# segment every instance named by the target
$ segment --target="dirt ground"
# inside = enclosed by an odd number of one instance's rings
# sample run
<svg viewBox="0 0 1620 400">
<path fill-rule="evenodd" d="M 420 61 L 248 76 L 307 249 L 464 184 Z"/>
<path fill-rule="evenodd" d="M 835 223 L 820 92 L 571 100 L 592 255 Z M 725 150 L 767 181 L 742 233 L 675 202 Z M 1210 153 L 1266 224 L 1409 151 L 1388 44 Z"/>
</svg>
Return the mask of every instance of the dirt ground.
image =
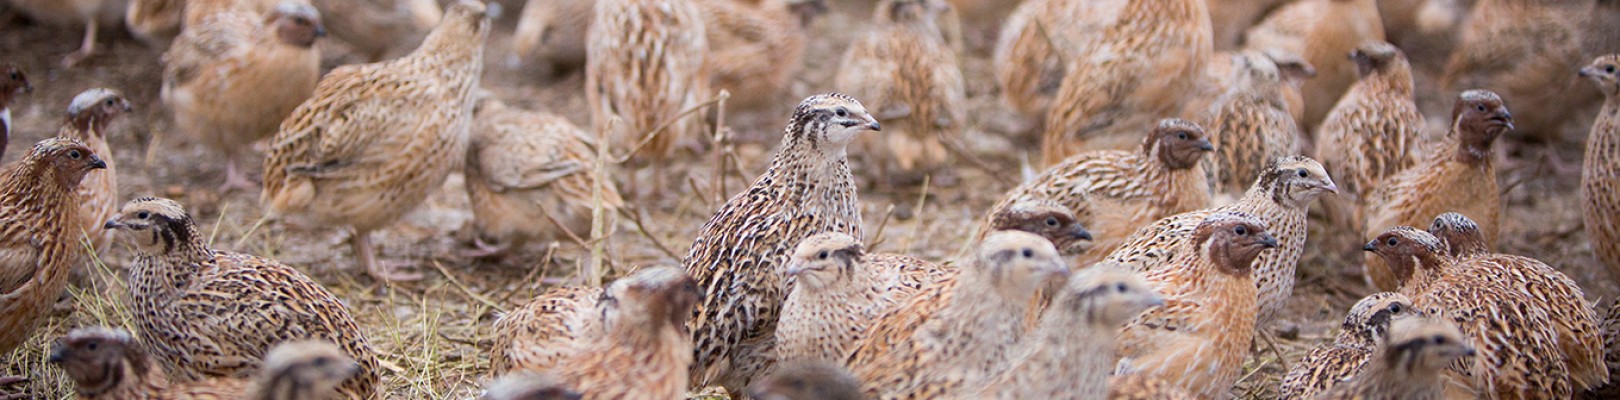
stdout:
<svg viewBox="0 0 1620 400">
<path fill-rule="evenodd" d="M 110 133 L 124 199 L 150 195 L 174 198 L 188 207 L 216 248 L 270 256 L 297 267 L 321 281 L 347 302 L 381 355 L 386 398 L 472 398 L 487 379 L 490 327 L 498 315 L 554 285 L 574 284 L 589 251 L 574 241 L 533 245 L 503 262 L 481 262 L 457 254 L 469 248 L 461 229 L 471 218 L 459 174 L 417 211 L 376 237 L 384 260 L 408 261 L 428 275 L 422 282 L 394 284 L 376 282 L 357 269 L 343 231 L 300 230 L 273 224 L 251 230 L 261 214 L 257 192 L 220 193 L 215 189 L 223 178 L 222 158 L 178 133 L 158 97 L 161 53 L 120 32 L 102 37 L 100 53 L 74 69 L 59 68 L 58 59 L 79 46 L 80 29 L 39 25 L 0 8 L 0 60 L 21 64 L 37 89 L 14 104 L 19 149 L 54 133 L 70 97 L 85 89 L 101 86 L 122 90 L 137 109 Z M 745 187 L 765 166 L 790 109 L 803 96 L 832 90 L 831 82 L 844 47 L 863 28 L 871 3 L 867 0 L 836 0 L 831 13 L 815 23 L 803 73 L 777 108 L 727 113 L 741 170 L 716 171 L 712 156 L 694 157 L 671 166 L 691 179 L 671 188 L 680 195 L 633 202 L 632 211 L 641 218 L 625 218 L 610 239 L 612 277 L 642 266 L 676 265 L 698 228 L 727 197 Z M 1037 148 L 1012 131 L 1022 125 L 998 103 L 988 61 L 987 34 L 969 27 L 969 55 L 963 65 L 969 85 L 972 140 L 981 156 L 1002 170 L 995 173 L 963 166 L 952 180 L 920 190 L 896 190 L 866 185 L 861 193 L 870 249 L 942 260 L 956 253 L 969 233 L 964 230 L 1014 182 L 1022 149 Z M 1578 193 L 1579 173 L 1554 173 L 1537 160 L 1506 159 L 1499 169 L 1507 206 L 1501 251 L 1542 258 L 1585 286 L 1589 300 L 1606 304 L 1617 286 L 1594 261 L 1582 229 Z M 1322 243 L 1320 226 L 1314 224 L 1309 249 L 1299 265 L 1300 280 L 1286 313 L 1272 330 L 1282 332 L 1275 346 L 1258 346 L 1234 395 L 1239 398 L 1272 398 L 1281 375 L 1312 346 L 1330 340 L 1345 309 L 1369 290 L 1359 278 L 1359 243 Z M 131 252 L 119 247 L 101 256 L 89 279 L 73 289 L 75 309 L 53 317 L 27 344 L 10 354 L 0 354 L 0 374 L 32 377 L 22 388 L 37 398 L 69 398 L 73 389 L 56 368 L 45 365 L 50 342 L 72 328 L 90 325 L 130 326 L 121 278 Z M 487 47 L 483 86 L 510 105 L 555 112 L 589 127 L 580 73 L 550 78 L 518 65 L 507 43 L 522 1 L 511 0 Z M 1433 88 L 1436 65 L 1419 65 L 1420 102 L 1435 131 L 1444 127 L 1451 97 Z M 1590 116 L 1571 126 L 1557 153 L 1566 165 L 1580 166 L 1580 145 Z M 326 68 L 358 61 L 333 39 L 322 45 Z M 1407 49 L 1420 62 L 1438 57 L 1424 54 L 1425 49 Z M 1508 142 L 1503 153 L 1535 154 Z M 4 161 L 20 158 L 20 149 Z"/>
</svg>

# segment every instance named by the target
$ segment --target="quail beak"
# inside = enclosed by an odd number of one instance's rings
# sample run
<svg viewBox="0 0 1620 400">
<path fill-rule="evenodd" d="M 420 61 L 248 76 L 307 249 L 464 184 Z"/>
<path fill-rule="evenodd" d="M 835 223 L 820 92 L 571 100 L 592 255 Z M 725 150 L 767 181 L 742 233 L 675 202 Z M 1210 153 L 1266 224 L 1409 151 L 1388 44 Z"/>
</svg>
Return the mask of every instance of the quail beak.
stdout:
<svg viewBox="0 0 1620 400">
<path fill-rule="evenodd" d="M 111 230 L 119 229 L 124 227 L 125 225 L 119 222 L 115 219 L 109 220 L 103 225 L 104 229 Z"/>
<path fill-rule="evenodd" d="M 1164 298 L 1160 295 L 1154 294 L 1144 301 L 1144 306 L 1149 307 L 1162 306 L 1165 302 Z"/>
<path fill-rule="evenodd" d="M 315 25 L 314 36 L 317 38 L 323 38 L 327 36 L 327 31 L 324 25 Z"/>
<path fill-rule="evenodd" d="M 786 268 L 785 273 L 788 276 L 795 277 L 800 276 L 812 269 L 808 267 L 808 263 L 792 263 Z"/>
<path fill-rule="evenodd" d="M 1375 240 L 1369 242 L 1365 244 L 1362 248 L 1362 250 L 1370 252 L 1376 250 L 1376 245 L 1377 241 Z"/>
<path fill-rule="evenodd" d="M 1586 67 L 1578 70 L 1578 76 L 1583 77 L 1590 77 L 1596 75 L 1597 73 L 1594 67 Z"/>
<path fill-rule="evenodd" d="M 107 168 L 107 164 L 103 160 L 98 157 L 92 156 L 90 166 L 93 169 L 103 169 Z"/>
<path fill-rule="evenodd" d="M 1070 234 L 1073 239 L 1079 240 L 1090 241 L 1094 240 L 1093 236 L 1082 226 L 1076 224 Z"/>
<path fill-rule="evenodd" d="M 1206 139 L 1200 139 L 1197 143 L 1197 148 L 1201 151 L 1206 152 L 1213 151 L 1214 149 L 1213 145 Z"/>
<path fill-rule="evenodd" d="M 874 119 L 870 119 L 866 127 L 873 131 L 881 131 L 881 124 Z"/>
<path fill-rule="evenodd" d="M 59 364 L 65 361 L 67 354 L 66 348 L 60 345 L 58 345 L 51 351 L 47 360 L 48 362 L 53 363 Z"/>
<path fill-rule="evenodd" d="M 1339 190 L 1335 183 L 1330 180 L 1322 187 L 1324 191 L 1337 194 Z"/>
<path fill-rule="evenodd" d="M 1263 233 L 1259 242 L 1263 247 L 1268 248 L 1276 248 L 1278 245 L 1278 241 L 1275 237 L 1268 233 Z"/>
<path fill-rule="evenodd" d="M 1499 111 L 1490 118 L 1490 121 L 1505 126 L 1509 131 L 1514 129 L 1513 119 L 1511 113 L 1504 109 Z"/>
<path fill-rule="evenodd" d="M 1062 262 L 1055 262 L 1047 265 L 1043 270 L 1049 275 L 1048 279 L 1055 280 L 1061 280 L 1066 279 L 1070 276 L 1071 272 L 1067 266 Z"/>
</svg>

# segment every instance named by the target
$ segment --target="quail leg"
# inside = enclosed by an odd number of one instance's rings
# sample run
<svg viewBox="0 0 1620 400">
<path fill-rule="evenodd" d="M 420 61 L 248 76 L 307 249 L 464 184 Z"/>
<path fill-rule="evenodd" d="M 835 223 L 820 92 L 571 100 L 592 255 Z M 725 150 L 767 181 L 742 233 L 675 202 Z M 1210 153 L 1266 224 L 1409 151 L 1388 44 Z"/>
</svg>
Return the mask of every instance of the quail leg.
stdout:
<svg viewBox="0 0 1620 400">
<path fill-rule="evenodd" d="M 474 249 L 461 253 L 465 257 L 479 259 L 497 259 L 504 258 L 509 252 L 513 246 L 487 243 L 481 238 L 474 238 L 473 244 Z"/>
<path fill-rule="evenodd" d="M 369 238 L 370 232 L 356 232 L 351 241 L 354 252 L 358 258 L 361 265 L 370 275 L 379 280 L 392 282 L 415 281 L 422 279 L 423 275 L 418 272 L 399 272 L 400 265 L 391 265 L 387 263 L 376 261 L 375 250 Z"/>
<path fill-rule="evenodd" d="M 235 190 L 241 190 L 247 192 L 253 191 L 257 188 L 257 184 L 250 178 L 243 173 L 238 167 L 238 161 L 239 157 L 234 152 L 227 157 L 226 168 L 226 176 L 225 181 L 218 190 L 222 193 L 226 193 Z"/>
<path fill-rule="evenodd" d="M 95 45 L 98 28 L 97 21 L 90 20 L 86 22 L 86 28 L 82 44 L 80 49 L 66 56 L 62 61 L 63 66 L 70 68 L 92 55 L 95 50 Z"/>
</svg>

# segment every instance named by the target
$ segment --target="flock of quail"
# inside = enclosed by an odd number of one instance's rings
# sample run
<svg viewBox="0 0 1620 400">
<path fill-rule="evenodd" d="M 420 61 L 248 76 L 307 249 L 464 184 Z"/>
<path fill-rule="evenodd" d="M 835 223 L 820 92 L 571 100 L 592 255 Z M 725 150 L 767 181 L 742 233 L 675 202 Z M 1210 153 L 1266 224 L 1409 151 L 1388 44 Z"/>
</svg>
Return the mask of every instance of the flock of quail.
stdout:
<svg viewBox="0 0 1620 400">
<path fill-rule="evenodd" d="M 1585 227 L 1598 260 L 1620 278 L 1620 54 L 1620 2 L 1608 0 L 881 0 L 838 64 L 831 93 L 806 97 L 792 110 L 767 170 L 704 223 L 678 266 L 645 267 L 604 285 L 556 287 L 495 321 L 487 399 L 674 399 L 717 385 L 737 399 L 1226 399 L 1289 301 L 1313 223 L 1363 244 L 1365 278 L 1376 291 L 1348 309 L 1336 338 L 1292 364 L 1278 392 L 1297 399 L 1620 399 L 1620 302 L 1602 314 L 1571 277 L 1534 258 L 1494 252 L 1503 235 L 1496 143 L 1506 135 L 1552 149 L 1577 110 L 1599 102 L 1579 81 L 1590 80 L 1607 99 L 1590 129 L 1581 166 Z M 8 0 L 27 19 L 85 27 L 83 47 L 62 60 L 65 69 L 95 56 L 100 20 L 111 17 L 163 52 L 161 99 L 177 130 L 224 156 L 222 190 L 260 190 L 265 220 L 310 230 L 350 228 L 355 262 L 378 281 L 421 279 L 380 256 L 370 233 L 394 225 L 458 173 L 465 177 L 478 256 L 508 256 L 533 240 L 604 235 L 627 205 L 661 196 L 697 196 L 663 166 L 702 153 L 725 116 L 711 105 L 770 110 L 790 93 L 812 37 L 805 29 L 829 7 L 823 0 L 530 0 L 520 13 L 514 52 L 555 71 L 583 70 L 591 126 L 577 127 L 561 116 L 506 105 L 480 89 L 494 6 L 458 0 L 441 9 L 433 0 Z M 119 243 L 135 254 L 124 270 L 135 332 L 88 325 L 57 339 L 49 355 L 84 399 L 375 398 L 386 370 L 344 301 L 293 265 L 216 248 L 180 202 L 156 197 L 121 199 L 106 131 L 133 106 L 117 89 L 95 88 L 73 97 L 55 138 L 0 150 L 27 154 L 0 171 L 0 353 L 11 353 L 53 315 L 73 274 Z M 961 57 L 989 48 L 1003 108 L 1028 119 L 1024 141 L 1040 151 L 1022 183 L 999 198 L 951 261 L 868 251 L 858 189 L 921 186 L 981 160 Z M 1450 46 L 1438 87 L 1419 86 L 1406 50 Z M 329 30 L 371 63 L 344 65 L 323 74 L 318 45 Z M 1442 90 L 1453 104 L 1444 130 L 1431 133 L 1415 99 L 1419 90 Z M 2 65 L 0 107 L 8 107 L 37 85 L 17 66 Z M 260 180 L 249 172 L 259 140 L 267 143 Z M 630 171 L 607 168 L 622 153 Z M 1542 163 L 1566 169 L 1550 149 Z M 12 138 L 9 107 L 0 126 Z"/>
</svg>

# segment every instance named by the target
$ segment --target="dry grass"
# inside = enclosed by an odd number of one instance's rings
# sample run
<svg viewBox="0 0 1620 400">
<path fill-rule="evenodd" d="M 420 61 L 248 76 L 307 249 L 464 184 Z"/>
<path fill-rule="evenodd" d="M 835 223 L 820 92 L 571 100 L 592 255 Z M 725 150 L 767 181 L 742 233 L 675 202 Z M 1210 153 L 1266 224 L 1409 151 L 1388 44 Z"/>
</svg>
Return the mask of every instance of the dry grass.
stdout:
<svg viewBox="0 0 1620 400">
<path fill-rule="evenodd" d="M 789 109 L 801 96 L 828 91 L 844 43 L 862 28 L 870 1 L 836 0 L 830 15 L 816 23 L 805 72 L 779 106 L 764 110 L 726 110 L 726 127 L 709 140 L 716 151 L 666 166 L 686 181 L 670 185 L 677 197 L 633 200 L 615 228 L 580 232 L 580 240 L 536 245 L 502 262 L 464 259 L 461 226 L 471 217 L 459 176 L 402 223 L 374 234 L 383 258 L 410 261 L 429 276 L 421 282 L 394 285 L 375 282 L 356 269 L 343 232 L 299 230 L 273 224 L 259 226 L 258 193 L 218 193 L 212 189 L 222 179 L 220 157 L 176 134 L 158 97 L 158 53 L 124 36 L 102 41 L 105 52 L 73 70 L 61 70 L 54 62 L 78 46 L 78 29 L 35 26 L 17 17 L 0 36 L 0 58 L 22 64 L 37 88 L 14 108 L 20 132 L 17 143 L 33 142 L 53 133 L 61 111 L 74 93 L 95 86 L 117 87 L 129 95 L 138 111 L 111 136 L 125 198 L 153 195 L 173 198 L 188 206 L 216 247 L 273 257 L 307 272 L 347 302 L 382 357 L 385 397 L 404 399 L 473 398 L 487 378 L 489 327 L 502 309 L 511 309 L 551 286 L 580 283 L 588 265 L 601 265 L 606 281 L 642 266 L 676 264 L 698 228 L 721 203 L 763 170 Z M 995 98 L 985 50 L 976 48 L 965 60 L 972 128 L 971 149 L 1004 172 L 988 173 L 980 168 L 960 168 L 951 181 L 933 179 L 924 190 L 864 186 L 861 195 L 872 249 L 941 260 L 955 255 L 982 211 L 1014 183 L 1009 180 L 1033 135 L 1004 132 L 1024 124 L 1004 111 Z M 1578 199 L 1572 194 L 1579 178 L 1538 171 L 1534 162 L 1506 163 L 1502 182 L 1522 182 L 1507 193 L 1503 250 L 1540 257 L 1585 285 L 1592 300 L 1611 297 L 1617 289 L 1592 259 L 1580 225 Z M 1273 398 L 1285 364 L 1296 361 L 1312 346 L 1329 339 L 1343 311 L 1368 290 L 1350 272 L 1360 260 L 1350 243 L 1323 243 L 1321 226 L 1313 226 L 1311 249 L 1300 264 L 1300 283 L 1277 327 L 1298 327 L 1299 337 L 1257 347 L 1234 394 L 1241 398 Z M 0 375 L 18 374 L 33 377 L 24 390 L 38 398 L 68 398 L 73 391 L 56 368 L 45 365 L 50 342 L 72 328 L 91 325 L 130 326 L 121 278 L 130 252 L 114 248 L 74 290 L 75 310 L 50 319 L 22 348 L 0 356 Z M 588 127 L 581 75 L 545 82 L 532 71 L 509 66 L 507 38 L 500 32 L 490 41 L 484 85 L 509 105 L 554 111 Z M 1433 72 L 1420 70 L 1420 102 L 1429 116 L 1444 116 L 1450 102 L 1431 87 Z M 339 43 L 326 43 L 327 67 L 354 60 Z M 1573 166 L 1581 156 L 1576 143 L 1566 143 L 1561 154 Z M 983 43 L 981 36 L 970 26 L 968 43 Z M 498 27 L 509 33 L 513 11 Z M 858 160 L 862 149 L 850 149 Z"/>
</svg>

